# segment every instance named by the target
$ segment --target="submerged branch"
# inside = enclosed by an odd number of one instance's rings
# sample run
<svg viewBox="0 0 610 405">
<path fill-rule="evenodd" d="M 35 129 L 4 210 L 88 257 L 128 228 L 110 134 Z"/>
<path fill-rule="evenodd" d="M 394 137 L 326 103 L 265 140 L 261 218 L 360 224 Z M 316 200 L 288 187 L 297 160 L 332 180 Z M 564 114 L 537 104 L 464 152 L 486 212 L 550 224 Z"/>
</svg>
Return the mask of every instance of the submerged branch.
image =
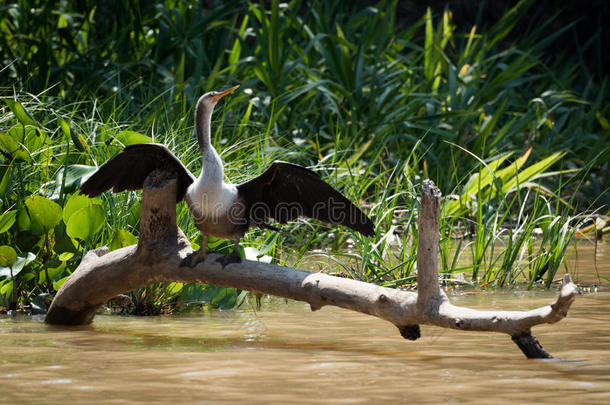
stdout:
<svg viewBox="0 0 610 405">
<path fill-rule="evenodd" d="M 567 275 L 556 303 L 529 311 L 479 311 L 452 305 L 438 284 L 437 261 L 440 193 L 431 181 L 424 183 L 420 216 L 420 246 L 418 250 L 418 294 L 379 286 L 350 279 L 336 277 L 321 273 L 312 273 L 277 265 L 246 260 L 223 267 L 217 260 L 220 256 L 213 254 L 194 268 L 180 267 L 181 262 L 192 250 L 186 237 L 176 225 L 175 208 L 176 181 L 164 173 L 158 172 L 150 176 L 145 185 L 141 214 L 140 240 L 137 246 L 131 246 L 110 252 L 105 248 L 90 251 L 58 292 L 46 316 L 47 323 L 73 325 L 90 323 L 99 307 L 118 294 L 158 282 L 177 282 L 212 284 L 267 294 L 308 302 L 313 310 L 332 305 L 372 315 L 390 322 L 398 327 L 403 337 L 414 340 L 420 336 L 419 323 L 457 329 L 508 333 L 527 357 L 549 357 L 530 331 L 535 324 L 557 322 L 565 316 L 578 290 Z"/>
</svg>

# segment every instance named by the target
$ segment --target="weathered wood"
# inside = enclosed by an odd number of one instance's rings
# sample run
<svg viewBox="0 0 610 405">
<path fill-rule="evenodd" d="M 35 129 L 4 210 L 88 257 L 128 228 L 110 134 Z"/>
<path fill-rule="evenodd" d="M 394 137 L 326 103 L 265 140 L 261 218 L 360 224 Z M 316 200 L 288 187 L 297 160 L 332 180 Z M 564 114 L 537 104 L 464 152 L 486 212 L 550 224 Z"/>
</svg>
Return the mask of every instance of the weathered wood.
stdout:
<svg viewBox="0 0 610 405">
<path fill-rule="evenodd" d="M 209 254 L 207 259 L 193 268 L 180 267 L 180 263 L 192 250 L 187 239 L 176 224 L 175 209 L 176 179 L 163 173 L 155 173 L 147 179 L 143 196 L 140 238 L 137 246 L 130 246 L 110 252 L 105 247 L 89 252 L 75 271 L 57 293 L 46 316 L 46 322 L 53 324 L 77 325 L 90 323 L 99 307 L 118 294 L 158 282 L 202 283 L 224 286 L 308 302 L 313 310 L 332 305 L 372 315 L 388 321 L 397 326 L 403 338 L 414 340 L 420 336 L 419 323 L 464 330 L 489 331 L 506 333 L 511 337 L 527 357 L 544 357 L 541 353 L 547 354 L 530 332 L 533 325 L 557 322 L 565 316 L 578 290 L 567 275 L 558 300 L 551 305 L 529 311 L 479 311 L 452 305 L 438 285 L 437 263 L 440 193 L 432 182 L 425 182 L 422 193 L 419 227 L 421 245 L 418 250 L 418 294 L 319 273 L 312 273 L 277 265 L 246 260 L 222 267 L 216 254 Z"/>
<path fill-rule="evenodd" d="M 422 184 L 422 190 L 420 202 L 418 229 L 417 270 L 417 280 L 418 304 L 421 311 L 431 311 L 435 313 L 441 291 L 439 287 L 437 266 L 440 231 L 440 203 L 441 193 L 431 180 L 424 180 Z"/>
</svg>

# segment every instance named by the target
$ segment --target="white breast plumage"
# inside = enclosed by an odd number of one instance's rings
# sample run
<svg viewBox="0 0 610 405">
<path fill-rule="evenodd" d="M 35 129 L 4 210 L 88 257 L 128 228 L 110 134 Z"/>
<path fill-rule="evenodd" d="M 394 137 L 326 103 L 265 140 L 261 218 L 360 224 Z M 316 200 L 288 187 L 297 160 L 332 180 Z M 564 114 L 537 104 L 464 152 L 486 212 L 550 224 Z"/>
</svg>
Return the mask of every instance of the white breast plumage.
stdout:
<svg viewBox="0 0 610 405">
<path fill-rule="evenodd" d="M 223 170 L 222 163 L 220 158 L 214 149 L 211 147 L 203 152 L 203 166 L 201 174 L 191 185 L 188 189 L 186 195 L 186 200 L 192 213 L 199 219 L 205 218 L 210 219 L 219 218 L 226 215 L 237 198 L 238 194 L 237 188 L 232 184 L 228 184 L 223 181 Z"/>
</svg>

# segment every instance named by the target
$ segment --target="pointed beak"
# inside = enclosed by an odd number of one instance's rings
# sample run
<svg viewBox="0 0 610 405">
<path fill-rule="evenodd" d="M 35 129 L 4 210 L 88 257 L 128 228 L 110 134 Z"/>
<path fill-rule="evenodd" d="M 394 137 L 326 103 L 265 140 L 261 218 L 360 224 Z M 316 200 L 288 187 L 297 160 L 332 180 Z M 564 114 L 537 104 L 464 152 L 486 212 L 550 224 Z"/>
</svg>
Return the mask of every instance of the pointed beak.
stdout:
<svg viewBox="0 0 610 405">
<path fill-rule="evenodd" d="M 238 88 L 239 87 L 241 86 L 237 85 L 233 87 L 232 87 L 217 94 L 213 96 L 212 97 L 213 100 L 217 102 L 219 99 L 232 92 Z"/>
</svg>

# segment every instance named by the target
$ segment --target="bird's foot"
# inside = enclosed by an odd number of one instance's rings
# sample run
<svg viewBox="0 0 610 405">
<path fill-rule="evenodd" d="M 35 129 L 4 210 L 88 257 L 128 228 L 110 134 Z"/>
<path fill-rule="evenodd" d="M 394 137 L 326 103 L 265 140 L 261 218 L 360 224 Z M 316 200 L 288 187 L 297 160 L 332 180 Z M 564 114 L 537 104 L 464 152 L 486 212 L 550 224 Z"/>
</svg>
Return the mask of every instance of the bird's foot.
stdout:
<svg viewBox="0 0 610 405">
<path fill-rule="evenodd" d="M 202 250 L 198 250 L 191 253 L 186 256 L 180 263 L 179 267 L 185 267 L 193 268 L 198 264 L 205 261 L 207 255 L 202 252 Z"/>
<path fill-rule="evenodd" d="M 239 255 L 238 251 L 234 250 L 233 252 L 228 255 L 223 256 L 219 257 L 216 261 L 221 264 L 223 268 L 227 266 L 229 264 L 235 263 L 239 263 L 241 262 L 241 258 Z"/>
</svg>

